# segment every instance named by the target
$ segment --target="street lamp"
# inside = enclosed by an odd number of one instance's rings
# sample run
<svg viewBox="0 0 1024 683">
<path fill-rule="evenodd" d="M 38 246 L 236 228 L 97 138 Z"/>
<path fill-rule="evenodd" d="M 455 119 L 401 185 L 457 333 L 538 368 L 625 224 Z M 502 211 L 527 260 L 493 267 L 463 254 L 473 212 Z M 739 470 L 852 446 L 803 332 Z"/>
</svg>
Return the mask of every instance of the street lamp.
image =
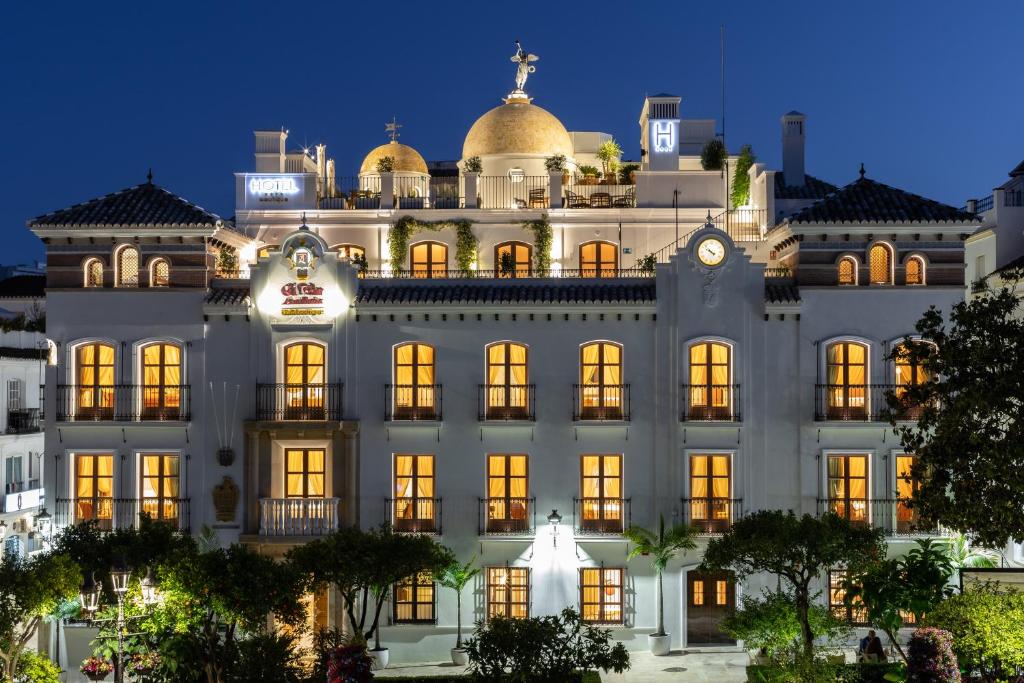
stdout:
<svg viewBox="0 0 1024 683">
<path fill-rule="evenodd" d="M 551 513 L 547 516 L 547 520 L 552 527 L 553 547 L 557 547 L 557 543 L 558 527 L 562 520 L 562 516 L 558 513 L 557 509 L 553 509 Z"/>
<path fill-rule="evenodd" d="M 81 589 L 79 598 L 82 609 L 90 616 L 98 609 L 101 591 L 101 586 L 96 582 L 93 573 L 86 577 Z"/>
<path fill-rule="evenodd" d="M 45 544 L 49 542 L 50 536 L 52 517 L 44 506 L 42 510 L 33 517 L 33 521 L 34 529 L 39 533 L 42 543 Z"/>
<path fill-rule="evenodd" d="M 131 571 L 123 561 L 118 561 L 110 570 L 111 585 L 117 600 L 117 610 L 116 617 L 110 619 L 94 620 L 98 622 L 113 622 L 114 635 L 99 638 L 116 638 L 117 642 L 115 669 L 115 683 L 124 683 L 125 678 L 124 643 L 126 637 L 140 634 L 128 633 L 128 619 L 140 619 L 142 615 L 127 618 L 124 611 L 125 599 L 131 577 Z M 89 619 L 98 610 L 102 591 L 101 585 L 96 582 L 94 576 L 90 575 L 81 588 L 80 597 L 81 603 Z M 148 606 L 154 604 L 158 598 L 157 582 L 152 569 L 148 568 L 145 576 L 140 582 L 143 603 Z"/>
<path fill-rule="evenodd" d="M 148 606 L 154 605 L 159 599 L 157 587 L 157 582 L 152 567 L 148 567 L 145 577 L 141 580 L 140 584 L 143 603 Z"/>
</svg>

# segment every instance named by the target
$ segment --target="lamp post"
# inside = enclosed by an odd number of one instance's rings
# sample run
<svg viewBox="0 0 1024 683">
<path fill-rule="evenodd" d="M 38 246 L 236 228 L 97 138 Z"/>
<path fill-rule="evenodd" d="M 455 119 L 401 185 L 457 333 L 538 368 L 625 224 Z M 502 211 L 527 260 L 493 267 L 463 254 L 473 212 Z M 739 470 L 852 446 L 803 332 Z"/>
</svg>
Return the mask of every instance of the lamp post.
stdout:
<svg viewBox="0 0 1024 683">
<path fill-rule="evenodd" d="M 50 540 L 50 536 L 52 517 L 48 512 L 45 506 L 42 510 L 33 517 L 34 530 L 40 535 L 41 549 L 45 549 Z"/>
<path fill-rule="evenodd" d="M 557 547 L 557 543 L 558 527 L 562 520 L 562 516 L 558 513 L 557 509 L 553 509 L 551 513 L 547 516 L 547 520 L 552 527 L 553 547 Z"/>
</svg>

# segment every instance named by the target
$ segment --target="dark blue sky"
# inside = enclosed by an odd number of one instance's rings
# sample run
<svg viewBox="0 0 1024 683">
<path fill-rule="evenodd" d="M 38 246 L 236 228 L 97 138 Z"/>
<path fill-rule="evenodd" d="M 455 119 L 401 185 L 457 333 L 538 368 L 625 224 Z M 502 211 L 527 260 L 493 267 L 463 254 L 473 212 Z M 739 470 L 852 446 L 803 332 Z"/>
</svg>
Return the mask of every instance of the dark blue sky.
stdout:
<svg viewBox="0 0 1024 683">
<path fill-rule="evenodd" d="M 404 126 L 401 139 L 430 159 L 458 159 L 468 126 L 513 87 L 513 40 L 541 56 L 527 90 L 571 130 L 602 130 L 616 135 L 630 157 L 638 156 L 638 117 L 644 94 L 666 91 L 681 95 L 684 118 L 719 117 L 719 24 L 727 25 L 727 137 L 731 150 L 750 142 L 760 159 L 779 166 L 779 115 L 796 108 L 808 114 L 808 172 L 840 185 L 854 179 L 861 160 L 873 178 L 957 205 L 990 189 L 1024 156 L 1023 2 L 880 2 L 581 2 L 278 2 L 7 2 L 0 34 L 3 69 L 3 229 L 7 232 L 0 263 L 41 257 L 40 243 L 23 226 L 33 216 L 140 182 L 151 165 L 156 182 L 225 217 L 233 214 L 233 172 L 252 169 L 252 129 L 287 127 L 293 144 L 325 142 L 342 175 L 355 175 L 362 154 L 385 140 L 383 124 L 395 114 Z"/>
</svg>

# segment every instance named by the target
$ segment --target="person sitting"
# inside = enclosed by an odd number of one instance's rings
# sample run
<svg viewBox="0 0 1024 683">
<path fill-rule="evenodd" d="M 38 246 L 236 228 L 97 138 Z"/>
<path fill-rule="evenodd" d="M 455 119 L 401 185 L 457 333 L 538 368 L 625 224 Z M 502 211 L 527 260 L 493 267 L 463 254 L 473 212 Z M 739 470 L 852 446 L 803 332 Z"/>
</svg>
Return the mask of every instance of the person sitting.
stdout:
<svg viewBox="0 0 1024 683">
<path fill-rule="evenodd" d="M 880 639 L 878 636 L 873 636 L 865 651 L 865 657 L 868 662 L 886 662 L 886 655 Z"/>
<path fill-rule="evenodd" d="M 869 630 L 864 638 L 860 639 L 856 658 L 858 662 L 864 661 L 866 652 L 871 642 L 876 637 L 875 630 Z"/>
</svg>

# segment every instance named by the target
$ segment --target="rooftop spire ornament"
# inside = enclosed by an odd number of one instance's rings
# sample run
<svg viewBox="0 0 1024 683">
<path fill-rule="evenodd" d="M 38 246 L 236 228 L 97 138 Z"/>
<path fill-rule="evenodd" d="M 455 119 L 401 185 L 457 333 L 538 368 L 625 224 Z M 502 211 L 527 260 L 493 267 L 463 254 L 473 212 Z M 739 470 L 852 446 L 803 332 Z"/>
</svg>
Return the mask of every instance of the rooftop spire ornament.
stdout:
<svg viewBox="0 0 1024 683">
<path fill-rule="evenodd" d="M 390 137 L 391 142 L 397 142 L 397 138 L 400 137 L 400 132 L 399 134 L 398 129 L 402 127 L 402 124 L 398 124 L 395 117 L 393 115 L 392 121 L 385 124 L 386 131 Z"/>
<path fill-rule="evenodd" d="M 515 80 L 516 84 L 516 88 L 509 96 L 510 99 L 526 99 L 526 94 L 524 88 L 528 76 L 536 71 L 536 67 L 531 64 L 539 59 L 537 55 L 526 52 L 521 46 L 520 41 L 516 40 L 516 54 L 511 57 L 511 61 L 517 65 L 517 70 Z"/>
</svg>

